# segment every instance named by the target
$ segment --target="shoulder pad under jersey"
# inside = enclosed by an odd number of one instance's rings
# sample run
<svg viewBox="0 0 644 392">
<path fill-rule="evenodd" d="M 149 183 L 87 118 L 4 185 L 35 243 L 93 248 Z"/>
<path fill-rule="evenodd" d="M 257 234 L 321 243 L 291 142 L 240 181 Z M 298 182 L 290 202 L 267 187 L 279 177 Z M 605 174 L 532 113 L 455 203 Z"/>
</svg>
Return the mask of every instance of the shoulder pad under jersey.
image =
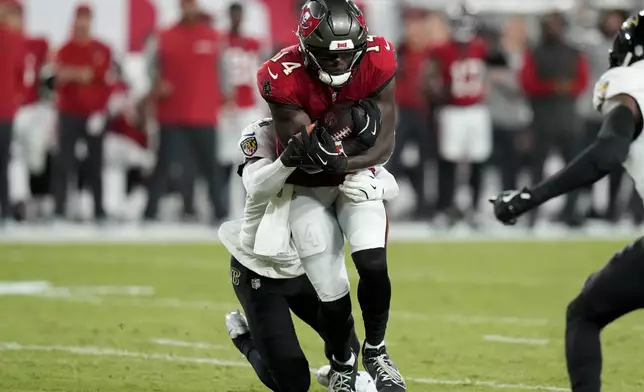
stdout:
<svg viewBox="0 0 644 392">
<path fill-rule="evenodd" d="M 257 73 L 257 86 L 261 95 L 267 102 L 288 105 L 301 106 L 297 92 L 298 85 L 304 84 L 302 80 L 306 75 L 306 71 L 301 57 L 296 46 L 292 46 L 283 50 L 260 66 Z"/>
<path fill-rule="evenodd" d="M 245 159 L 264 158 L 271 159 L 271 160 L 276 158 L 275 140 L 274 137 L 273 122 L 270 117 L 254 122 L 242 130 L 241 137 L 238 144 L 240 150 Z"/>
<path fill-rule="evenodd" d="M 618 67 L 610 69 L 603 74 L 595 84 L 593 94 L 593 105 L 596 110 L 602 111 L 603 102 L 619 94 L 625 94 L 631 96 L 637 100 L 644 96 L 644 63 L 640 66 L 636 64 L 627 67 Z"/>
<path fill-rule="evenodd" d="M 373 91 L 378 91 L 396 75 L 398 66 L 397 55 L 393 44 L 381 36 L 367 36 L 368 43 L 365 56 L 361 62 L 366 62 L 373 82 Z"/>
</svg>

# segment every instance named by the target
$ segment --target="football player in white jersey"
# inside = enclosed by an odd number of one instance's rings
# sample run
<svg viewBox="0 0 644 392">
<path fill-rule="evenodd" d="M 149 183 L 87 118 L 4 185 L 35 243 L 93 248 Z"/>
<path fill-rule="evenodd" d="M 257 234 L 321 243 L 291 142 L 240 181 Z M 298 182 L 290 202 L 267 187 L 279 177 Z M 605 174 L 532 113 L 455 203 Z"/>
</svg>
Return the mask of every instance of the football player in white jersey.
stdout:
<svg viewBox="0 0 644 392">
<path fill-rule="evenodd" d="M 553 198 L 563 194 L 592 184 L 622 165 L 633 179 L 640 195 L 644 195 L 644 142 L 642 112 L 644 105 L 644 10 L 628 18 L 615 38 L 610 55 L 610 68 L 595 85 L 593 106 L 605 116 L 601 129 L 595 141 L 562 170 L 533 188 L 506 191 L 491 199 L 497 219 L 506 224 L 514 224 L 519 216 Z M 602 361 L 600 334 L 604 327 L 623 315 L 644 307 L 644 238 L 640 238 L 613 256 L 603 268 L 589 277 L 579 295 L 568 305 L 566 321 L 566 357 L 569 376 L 573 392 L 600 392 Z"/>
<path fill-rule="evenodd" d="M 320 300 L 329 302 L 346 295 L 349 285 L 344 258 L 344 239 L 334 211 L 321 203 L 310 203 L 307 189 L 298 187 L 293 197 L 287 195 L 285 181 L 302 159 L 296 143 L 291 143 L 278 158 L 275 146 L 275 134 L 270 118 L 252 124 L 243 131 L 239 146 L 246 158 L 246 163 L 239 168 L 247 194 L 243 220 L 223 223 L 219 232 L 220 238 L 231 254 L 231 278 L 237 296 L 248 318 L 248 322 L 240 313 L 232 313 L 227 316 L 228 331 L 236 346 L 248 359 L 264 384 L 274 391 L 307 391 L 310 383 L 309 365 L 297 341 L 290 313 L 292 311 L 324 337 L 329 358 L 329 340 L 324 334 L 326 321 L 321 315 Z M 396 197 L 398 187 L 394 178 L 382 167 L 374 171 L 365 171 L 348 176 L 340 188 L 343 194 L 354 202 L 368 202 Z M 289 206 L 286 218 L 292 232 L 292 240 L 287 232 L 287 248 L 274 255 L 259 254 L 257 240 L 261 233 L 262 221 L 275 205 L 280 204 L 281 197 L 287 197 Z M 358 391 L 366 391 L 376 387 L 369 374 L 358 374 L 356 385 Z M 273 217 L 270 226 L 272 241 L 280 242 L 279 218 Z M 359 353 L 360 344 L 353 331 L 352 349 Z M 329 193 L 329 200 L 337 198 L 337 194 Z M 322 374 L 321 379 L 326 382 L 327 374 Z M 304 236 L 297 233 L 298 229 L 305 232 Z M 281 215 L 273 209 L 273 215 Z"/>
</svg>

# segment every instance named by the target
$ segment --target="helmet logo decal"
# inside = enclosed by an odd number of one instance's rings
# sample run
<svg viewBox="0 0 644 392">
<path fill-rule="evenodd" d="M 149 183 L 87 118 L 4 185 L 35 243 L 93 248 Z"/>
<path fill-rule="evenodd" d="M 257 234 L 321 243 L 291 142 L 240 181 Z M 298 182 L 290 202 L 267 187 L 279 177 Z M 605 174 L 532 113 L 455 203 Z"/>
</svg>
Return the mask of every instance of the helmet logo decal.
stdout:
<svg viewBox="0 0 644 392">
<path fill-rule="evenodd" d="M 622 28 L 627 28 L 631 26 L 635 27 L 638 26 L 639 22 L 639 14 L 636 14 L 628 19 L 623 23 Z"/>
<path fill-rule="evenodd" d="M 354 44 L 352 40 L 348 39 L 349 40 L 337 40 L 331 41 L 330 45 L 329 46 L 329 50 L 333 51 L 340 50 L 350 50 L 355 48 Z"/>
<path fill-rule="evenodd" d="M 309 36 L 321 22 L 321 19 L 316 18 L 311 12 L 310 8 L 307 6 L 302 9 L 300 19 L 300 23 L 298 31 L 301 36 L 305 38 Z"/>
</svg>

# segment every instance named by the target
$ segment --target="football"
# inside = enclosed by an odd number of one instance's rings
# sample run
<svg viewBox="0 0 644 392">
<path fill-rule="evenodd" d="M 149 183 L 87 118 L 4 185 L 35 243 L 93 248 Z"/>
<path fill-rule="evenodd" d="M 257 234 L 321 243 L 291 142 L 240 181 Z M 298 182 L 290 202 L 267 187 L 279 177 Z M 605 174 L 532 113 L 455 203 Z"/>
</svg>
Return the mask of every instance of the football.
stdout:
<svg viewBox="0 0 644 392">
<path fill-rule="evenodd" d="M 354 104 L 342 104 L 340 105 L 335 105 L 331 110 L 324 114 L 321 120 L 321 124 L 331 135 L 335 141 L 342 141 L 350 138 L 355 135 L 355 125 L 353 120 L 354 116 L 358 117 L 360 116 L 364 118 L 368 115 L 362 106 Z"/>
</svg>

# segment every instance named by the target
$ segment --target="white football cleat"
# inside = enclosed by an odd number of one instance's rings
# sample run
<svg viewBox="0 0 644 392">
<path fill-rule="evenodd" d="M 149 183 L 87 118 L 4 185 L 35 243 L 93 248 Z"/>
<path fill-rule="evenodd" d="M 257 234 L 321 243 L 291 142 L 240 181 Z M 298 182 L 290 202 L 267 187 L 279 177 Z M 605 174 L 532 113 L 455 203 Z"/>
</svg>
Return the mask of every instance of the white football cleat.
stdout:
<svg viewBox="0 0 644 392">
<path fill-rule="evenodd" d="M 329 379 L 330 365 L 326 365 L 317 370 L 316 377 L 318 381 L 318 383 L 324 387 L 328 387 L 329 381 Z"/>
<path fill-rule="evenodd" d="M 376 388 L 375 383 L 371 377 L 367 372 L 363 371 L 359 371 L 356 378 L 356 392 L 378 392 Z M 316 372 L 316 376 L 318 383 L 324 387 L 328 387 L 329 381 L 330 365 L 325 365 Z"/>
<path fill-rule="evenodd" d="M 240 311 L 236 311 L 227 314 L 225 318 L 227 330 L 229 335 L 231 339 L 235 339 L 245 334 L 249 333 L 249 328 L 248 323 L 244 315 Z"/>
</svg>

